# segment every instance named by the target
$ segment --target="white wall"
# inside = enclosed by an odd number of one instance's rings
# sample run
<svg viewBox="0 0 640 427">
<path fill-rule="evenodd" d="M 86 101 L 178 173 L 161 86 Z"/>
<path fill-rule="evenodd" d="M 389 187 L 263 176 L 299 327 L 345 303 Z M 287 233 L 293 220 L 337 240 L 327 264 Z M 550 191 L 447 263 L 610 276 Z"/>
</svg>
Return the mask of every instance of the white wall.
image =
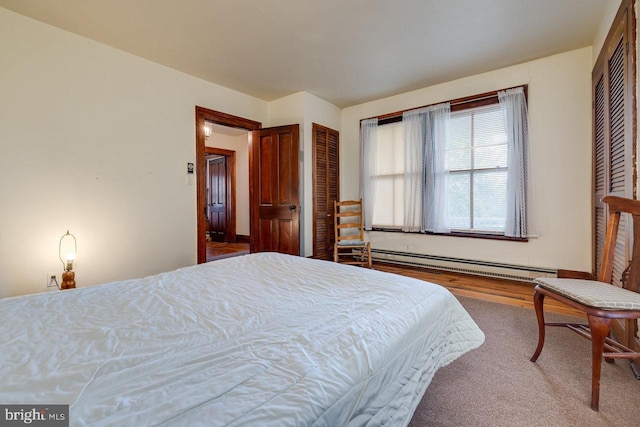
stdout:
<svg viewBox="0 0 640 427">
<path fill-rule="evenodd" d="M 609 32 L 614 19 L 623 0 L 605 0 L 607 1 L 605 12 L 599 26 L 592 45 L 592 67 L 595 63 L 606 38 Z"/>
<path fill-rule="evenodd" d="M 142 276 L 196 263 L 196 221 L 195 186 L 186 184 L 186 163 L 195 161 L 195 105 L 267 122 L 268 106 L 264 101 L 195 78 L 0 8 L 0 160 L 0 297 L 44 291 L 47 272 L 61 272 L 62 267 L 57 257 L 59 239 L 68 228 L 78 238 L 78 256 L 75 266 L 78 287 L 115 280 Z"/>
<path fill-rule="evenodd" d="M 313 256 L 313 191 L 312 160 L 313 156 L 312 143 L 312 124 L 316 123 L 340 131 L 341 123 L 341 109 L 307 92 L 299 92 L 269 103 L 269 126 L 276 126 L 294 124 L 300 124 L 300 159 L 299 164 L 300 186 L 300 199 L 302 207 L 300 220 L 301 226 L 301 256 Z"/>
<path fill-rule="evenodd" d="M 214 133 L 206 140 L 205 145 L 209 147 L 213 147 L 235 151 L 236 171 L 236 235 L 250 236 L 249 179 L 249 169 L 248 150 L 249 144 L 248 132 L 239 136 L 231 136 L 218 133 Z"/>
<path fill-rule="evenodd" d="M 359 193 L 359 142 L 359 123 L 360 119 L 528 83 L 530 148 L 533 164 L 532 176 L 535 188 L 535 202 L 533 207 L 537 217 L 539 237 L 526 243 L 453 237 L 374 232 L 368 234 L 373 247 L 437 255 L 542 267 L 591 271 L 591 167 L 591 47 L 581 49 L 454 81 L 347 108 L 342 111 L 341 186 L 343 198 L 357 198 Z"/>
</svg>

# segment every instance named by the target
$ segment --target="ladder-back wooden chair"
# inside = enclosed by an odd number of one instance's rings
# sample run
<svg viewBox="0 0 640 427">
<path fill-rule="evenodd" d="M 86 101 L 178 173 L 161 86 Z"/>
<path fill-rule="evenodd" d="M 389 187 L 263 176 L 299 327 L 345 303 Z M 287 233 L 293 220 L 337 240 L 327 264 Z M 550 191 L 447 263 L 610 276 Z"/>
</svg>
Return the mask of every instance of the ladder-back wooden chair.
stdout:
<svg viewBox="0 0 640 427">
<path fill-rule="evenodd" d="M 544 345 L 545 333 L 545 326 L 564 326 L 592 341 L 592 368 L 591 409 L 599 411 L 599 394 L 602 359 L 613 364 L 614 358 L 622 358 L 631 359 L 640 358 L 640 354 L 614 340 L 609 336 L 611 319 L 640 319 L 640 236 L 640 201 L 610 196 L 603 199 L 608 204 L 610 213 L 605 242 L 602 266 L 598 281 L 592 280 L 557 278 L 542 278 L 536 280 L 537 285 L 534 291 L 534 303 L 538 322 L 539 336 L 537 348 L 530 360 L 534 363 L 538 358 Z M 614 256 L 621 212 L 626 212 L 632 214 L 634 235 L 633 254 L 628 278 L 622 288 L 611 284 Z M 544 298 L 548 296 L 586 313 L 588 324 L 566 323 L 545 323 L 543 308 Z"/>
<path fill-rule="evenodd" d="M 372 265 L 370 243 L 364 240 L 363 212 L 362 205 L 362 199 L 338 202 L 334 200 L 334 231 L 335 235 L 334 252 L 334 261 L 348 264 L 365 266 L 371 269 Z"/>
</svg>

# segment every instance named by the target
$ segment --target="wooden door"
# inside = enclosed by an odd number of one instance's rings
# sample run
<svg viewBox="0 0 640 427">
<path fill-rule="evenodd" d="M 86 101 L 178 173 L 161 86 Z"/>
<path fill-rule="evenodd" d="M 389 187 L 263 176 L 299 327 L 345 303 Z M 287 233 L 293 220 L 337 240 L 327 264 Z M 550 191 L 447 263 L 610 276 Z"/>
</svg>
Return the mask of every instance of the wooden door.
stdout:
<svg viewBox="0 0 640 427">
<path fill-rule="evenodd" d="M 634 90 L 635 72 L 635 46 L 632 28 L 633 10 L 630 1 L 624 0 L 622 3 L 592 72 L 593 122 L 593 157 L 594 161 L 593 178 L 594 195 L 593 199 L 594 225 L 594 261 L 596 277 L 600 277 L 609 212 L 602 199 L 610 195 L 633 198 L 635 193 L 633 178 L 635 172 L 633 158 L 636 134 L 634 119 L 635 115 L 635 94 Z M 631 258 L 632 230 L 631 217 L 621 216 L 614 256 L 612 282 L 615 286 L 622 286 L 621 277 Z M 637 325 L 631 321 L 614 320 L 611 327 L 615 336 L 623 344 L 640 349 L 640 341 L 636 338 Z"/>
<path fill-rule="evenodd" d="M 313 258 L 329 260 L 333 258 L 334 232 L 334 201 L 339 200 L 339 132 L 314 123 L 312 130 L 313 137 L 312 141 L 313 149 Z"/>
<path fill-rule="evenodd" d="M 214 241 L 221 242 L 227 241 L 227 185 L 226 178 L 227 174 L 226 157 L 220 157 L 209 161 L 208 166 L 209 170 L 208 197 L 208 207 L 209 229 L 210 238 Z"/>
<path fill-rule="evenodd" d="M 298 164 L 299 158 L 299 125 L 280 126 L 252 131 L 250 145 L 250 217 L 250 241 L 251 253 L 269 251 L 296 255 L 300 255 L 299 228 L 299 217 L 300 213 Z"/>
</svg>

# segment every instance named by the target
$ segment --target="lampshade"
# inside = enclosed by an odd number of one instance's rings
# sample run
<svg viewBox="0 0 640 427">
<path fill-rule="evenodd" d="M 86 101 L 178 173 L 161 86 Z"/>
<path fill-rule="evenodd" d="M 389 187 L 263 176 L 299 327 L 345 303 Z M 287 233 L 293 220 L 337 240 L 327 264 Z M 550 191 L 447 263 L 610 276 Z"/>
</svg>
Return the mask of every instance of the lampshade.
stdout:
<svg viewBox="0 0 640 427">
<path fill-rule="evenodd" d="M 208 125 L 210 124 L 205 123 L 204 128 L 204 132 L 205 138 L 209 138 L 210 137 L 212 133 L 212 128 Z"/>
</svg>

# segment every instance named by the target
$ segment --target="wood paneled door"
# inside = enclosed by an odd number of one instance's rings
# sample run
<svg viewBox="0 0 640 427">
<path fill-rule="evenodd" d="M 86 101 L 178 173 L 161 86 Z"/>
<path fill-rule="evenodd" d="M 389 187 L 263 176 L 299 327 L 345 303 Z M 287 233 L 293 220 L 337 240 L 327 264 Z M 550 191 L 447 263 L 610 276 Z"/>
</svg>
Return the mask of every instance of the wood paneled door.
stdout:
<svg viewBox="0 0 640 427">
<path fill-rule="evenodd" d="M 300 254 L 299 217 L 300 213 L 298 164 L 299 158 L 299 125 L 280 126 L 252 131 L 249 150 L 250 178 L 251 233 L 250 240 L 251 252 L 271 251 L 296 255 Z"/>
<path fill-rule="evenodd" d="M 227 177 L 227 158 L 223 156 L 208 160 L 208 186 L 207 196 L 209 225 L 208 230 L 211 240 L 218 242 L 223 242 L 228 241 L 227 234 L 227 208 L 228 204 Z"/>
<path fill-rule="evenodd" d="M 339 201 L 339 132 L 314 123 L 312 129 L 313 161 L 313 258 L 329 260 L 333 259 L 334 229 L 334 201 Z"/>
</svg>

